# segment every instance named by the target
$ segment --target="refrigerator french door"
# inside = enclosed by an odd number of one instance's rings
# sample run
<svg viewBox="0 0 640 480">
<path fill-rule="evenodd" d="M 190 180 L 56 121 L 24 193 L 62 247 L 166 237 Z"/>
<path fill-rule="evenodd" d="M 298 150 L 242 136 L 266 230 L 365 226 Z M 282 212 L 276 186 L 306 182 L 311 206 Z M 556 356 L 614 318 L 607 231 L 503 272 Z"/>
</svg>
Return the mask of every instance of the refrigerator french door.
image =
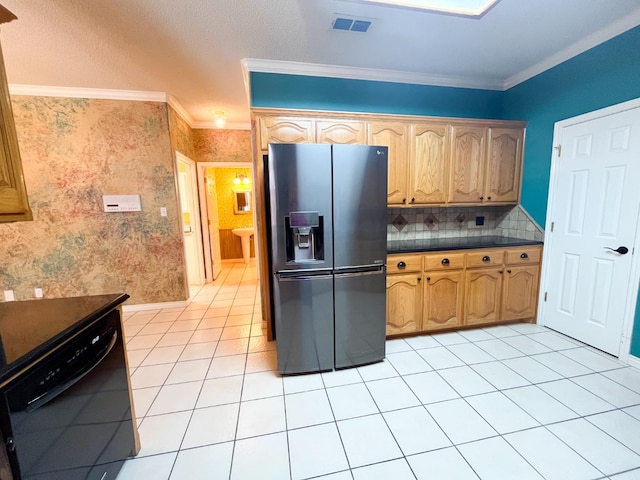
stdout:
<svg viewBox="0 0 640 480">
<path fill-rule="evenodd" d="M 301 373 L 350 367 L 379 361 L 384 358 L 386 297 L 385 288 L 387 147 L 340 145 L 272 144 L 269 148 L 268 170 L 270 197 L 271 241 L 275 324 L 279 372 L 285 374 Z"/>
</svg>

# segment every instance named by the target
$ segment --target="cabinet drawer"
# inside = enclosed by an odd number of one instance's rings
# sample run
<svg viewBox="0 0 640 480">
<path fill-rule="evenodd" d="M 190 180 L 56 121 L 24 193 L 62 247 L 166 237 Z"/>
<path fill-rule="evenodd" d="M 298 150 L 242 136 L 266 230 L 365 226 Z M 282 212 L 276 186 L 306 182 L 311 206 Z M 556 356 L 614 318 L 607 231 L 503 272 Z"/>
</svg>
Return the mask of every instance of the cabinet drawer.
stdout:
<svg viewBox="0 0 640 480">
<path fill-rule="evenodd" d="M 467 268 L 484 267 L 502 265 L 504 258 L 504 250 L 488 249 L 479 249 L 479 250 L 467 253 L 466 254 L 466 264 Z"/>
<path fill-rule="evenodd" d="M 411 272 L 420 272 L 422 269 L 422 255 L 389 255 L 387 258 L 387 274 Z"/>
<path fill-rule="evenodd" d="M 505 264 L 533 264 L 540 263 L 541 257 L 541 246 L 527 246 L 525 247 L 517 247 L 506 249 L 505 260 Z"/>
<path fill-rule="evenodd" d="M 425 271 L 443 270 L 460 269 L 464 268 L 465 253 L 439 252 L 434 254 L 424 255 L 425 262 L 424 267 Z"/>
</svg>

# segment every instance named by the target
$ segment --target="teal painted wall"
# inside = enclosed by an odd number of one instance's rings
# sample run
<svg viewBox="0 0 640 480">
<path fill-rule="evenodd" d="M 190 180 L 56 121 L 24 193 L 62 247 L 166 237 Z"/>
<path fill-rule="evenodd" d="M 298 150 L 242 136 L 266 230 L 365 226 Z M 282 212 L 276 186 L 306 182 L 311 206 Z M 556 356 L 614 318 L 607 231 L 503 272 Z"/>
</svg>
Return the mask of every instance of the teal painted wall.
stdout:
<svg viewBox="0 0 640 480">
<path fill-rule="evenodd" d="M 500 118 L 502 114 L 502 97 L 505 92 L 487 90 L 431 86 L 361 80 L 251 72 L 251 107 L 263 107 L 381 113 L 480 118 Z"/>
<path fill-rule="evenodd" d="M 554 123 L 564 119 L 640 97 L 640 26 L 631 30 L 532 78 L 504 92 L 503 103 L 504 118 L 528 121 L 523 178 L 522 205 L 542 227 L 545 223 Z"/>
<path fill-rule="evenodd" d="M 503 111 L 505 118 L 528 121 L 526 137 L 523 179 L 522 205 L 540 225 L 545 226 L 554 123 L 564 119 L 640 97 L 640 27 L 637 27 L 534 77 L 504 92 Z M 631 354 L 640 357 L 640 303 L 636 307 Z"/>
</svg>

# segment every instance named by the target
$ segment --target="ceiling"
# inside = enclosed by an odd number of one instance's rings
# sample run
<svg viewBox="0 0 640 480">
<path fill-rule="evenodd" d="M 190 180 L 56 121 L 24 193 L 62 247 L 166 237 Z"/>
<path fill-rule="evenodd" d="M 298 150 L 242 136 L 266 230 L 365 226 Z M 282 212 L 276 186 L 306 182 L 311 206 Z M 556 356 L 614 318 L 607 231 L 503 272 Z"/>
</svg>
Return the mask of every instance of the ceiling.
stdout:
<svg viewBox="0 0 640 480">
<path fill-rule="evenodd" d="M 427 84 L 505 89 L 640 23 L 640 6 L 637 0 L 501 0 L 481 19 L 476 19 L 378 5 L 351 0 L 0 0 L 19 20 L 1 26 L 1 37 L 8 79 L 13 92 L 21 92 L 19 86 L 66 87 L 167 93 L 181 105 L 193 126 L 205 126 L 213 122 L 213 111 L 222 110 L 227 114 L 227 128 L 247 126 L 249 119 L 249 106 L 241 59 L 254 71 L 293 72 Z M 339 15 L 373 22 L 367 33 L 332 30 L 332 21 Z"/>
</svg>

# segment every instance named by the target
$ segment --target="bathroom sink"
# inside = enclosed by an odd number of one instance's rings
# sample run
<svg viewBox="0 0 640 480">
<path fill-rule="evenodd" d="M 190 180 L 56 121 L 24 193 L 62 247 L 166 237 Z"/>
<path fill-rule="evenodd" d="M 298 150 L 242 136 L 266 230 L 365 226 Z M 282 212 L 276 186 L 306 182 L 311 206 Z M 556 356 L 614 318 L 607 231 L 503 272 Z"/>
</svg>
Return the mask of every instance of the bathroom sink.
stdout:
<svg viewBox="0 0 640 480">
<path fill-rule="evenodd" d="M 238 228 L 232 229 L 232 233 L 240 237 L 249 237 L 254 234 L 254 229 L 251 227 L 247 227 L 245 228 Z"/>
<path fill-rule="evenodd" d="M 254 233 L 254 229 L 250 227 L 245 228 L 238 228 L 232 229 L 232 233 L 237 236 L 241 239 L 243 259 L 245 263 L 249 263 L 250 259 L 250 238 Z"/>
</svg>

